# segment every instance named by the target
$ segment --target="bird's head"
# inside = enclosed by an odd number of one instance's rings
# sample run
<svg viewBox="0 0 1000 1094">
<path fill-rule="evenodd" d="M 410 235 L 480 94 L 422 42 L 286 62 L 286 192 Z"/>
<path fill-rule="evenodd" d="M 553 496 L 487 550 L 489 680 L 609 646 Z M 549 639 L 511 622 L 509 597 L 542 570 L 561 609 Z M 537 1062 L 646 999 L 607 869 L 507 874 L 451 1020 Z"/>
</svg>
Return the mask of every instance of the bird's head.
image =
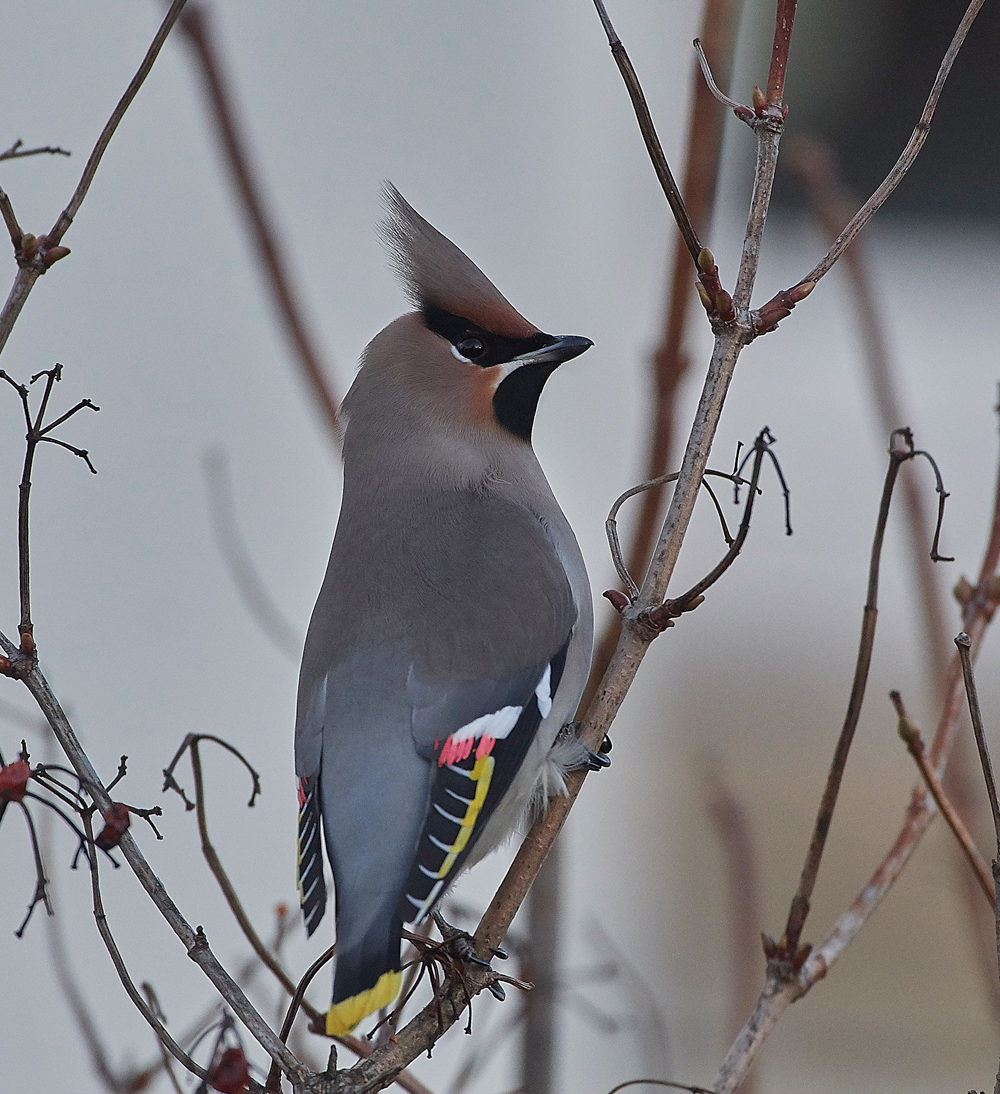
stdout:
<svg viewBox="0 0 1000 1094">
<path fill-rule="evenodd" d="M 395 321 L 375 338 L 365 352 L 361 371 L 344 405 L 349 417 L 383 415 L 387 423 L 401 414 L 419 429 L 450 435 L 500 435 L 530 444 L 534 415 L 544 383 L 558 365 L 581 354 L 594 343 L 585 337 L 547 335 L 522 317 L 466 255 L 421 217 L 391 185 L 384 192 L 389 215 L 380 229 L 408 295 L 417 310 Z"/>
</svg>

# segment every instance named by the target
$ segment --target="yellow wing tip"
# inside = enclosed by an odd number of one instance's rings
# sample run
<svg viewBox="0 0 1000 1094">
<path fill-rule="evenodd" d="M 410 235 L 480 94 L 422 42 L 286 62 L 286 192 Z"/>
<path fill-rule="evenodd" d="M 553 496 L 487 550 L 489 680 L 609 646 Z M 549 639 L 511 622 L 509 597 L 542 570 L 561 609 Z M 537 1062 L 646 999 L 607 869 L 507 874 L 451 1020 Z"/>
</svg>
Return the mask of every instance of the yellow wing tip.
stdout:
<svg viewBox="0 0 1000 1094">
<path fill-rule="evenodd" d="M 356 1025 L 366 1017 L 393 1002 L 398 994 L 401 986 L 401 973 L 397 971 L 389 971 L 381 975 L 373 987 L 332 1005 L 326 1016 L 326 1032 L 328 1036 L 343 1036 L 352 1032 Z"/>
</svg>

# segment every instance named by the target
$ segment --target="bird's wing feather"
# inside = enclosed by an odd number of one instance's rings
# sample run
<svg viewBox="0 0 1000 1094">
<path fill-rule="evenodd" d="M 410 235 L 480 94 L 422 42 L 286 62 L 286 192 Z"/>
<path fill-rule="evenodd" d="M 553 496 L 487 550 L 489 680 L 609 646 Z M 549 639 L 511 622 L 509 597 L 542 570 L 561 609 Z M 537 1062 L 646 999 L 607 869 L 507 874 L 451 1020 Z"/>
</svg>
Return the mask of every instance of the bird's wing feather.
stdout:
<svg viewBox="0 0 1000 1094">
<path fill-rule="evenodd" d="M 418 923 L 425 918 L 447 885 L 456 877 L 495 809 L 510 788 L 543 720 L 548 714 L 564 668 L 570 636 L 548 662 L 525 669 L 492 694 L 504 696 L 479 706 L 480 713 L 456 724 L 456 717 L 436 722 L 438 735 L 433 742 L 435 770 L 426 817 L 397 913 L 403 922 Z M 426 726 L 432 724 L 421 717 L 425 712 L 459 708 L 457 703 L 442 701 L 414 711 L 414 722 Z"/>
</svg>

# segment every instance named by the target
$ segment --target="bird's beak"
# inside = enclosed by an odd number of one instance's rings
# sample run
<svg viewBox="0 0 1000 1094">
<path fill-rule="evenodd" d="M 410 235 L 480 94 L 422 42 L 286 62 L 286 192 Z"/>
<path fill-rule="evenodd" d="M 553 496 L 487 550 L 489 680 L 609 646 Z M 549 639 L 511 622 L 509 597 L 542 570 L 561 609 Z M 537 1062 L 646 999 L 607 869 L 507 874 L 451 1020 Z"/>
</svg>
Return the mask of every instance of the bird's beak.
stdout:
<svg viewBox="0 0 1000 1094">
<path fill-rule="evenodd" d="M 553 364 L 557 365 L 577 357 L 595 344 L 588 338 L 570 335 L 553 336 L 548 344 L 517 357 L 509 363 L 515 367 L 531 364 Z"/>
</svg>

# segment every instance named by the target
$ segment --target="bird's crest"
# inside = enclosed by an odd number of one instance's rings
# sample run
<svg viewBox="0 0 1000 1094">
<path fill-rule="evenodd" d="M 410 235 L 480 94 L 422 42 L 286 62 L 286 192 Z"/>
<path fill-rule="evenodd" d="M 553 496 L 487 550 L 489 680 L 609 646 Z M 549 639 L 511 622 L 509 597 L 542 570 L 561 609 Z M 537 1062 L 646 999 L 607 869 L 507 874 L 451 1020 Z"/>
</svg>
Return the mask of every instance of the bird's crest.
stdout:
<svg viewBox="0 0 1000 1094">
<path fill-rule="evenodd" d="M 520 315 L 492 283 L 467 256 L 414 210 L 391 183 L 386 183 L 382 194 L 389 216 L 379 227 L 380 236 L 390 252 L 393 264 L 401 278 L 408 296 L 418 309 L 432 305 L 473 322 L 488 331 L 509 338 L 522 338 L 537 333 L 537 329 Z"/>
</svg>

